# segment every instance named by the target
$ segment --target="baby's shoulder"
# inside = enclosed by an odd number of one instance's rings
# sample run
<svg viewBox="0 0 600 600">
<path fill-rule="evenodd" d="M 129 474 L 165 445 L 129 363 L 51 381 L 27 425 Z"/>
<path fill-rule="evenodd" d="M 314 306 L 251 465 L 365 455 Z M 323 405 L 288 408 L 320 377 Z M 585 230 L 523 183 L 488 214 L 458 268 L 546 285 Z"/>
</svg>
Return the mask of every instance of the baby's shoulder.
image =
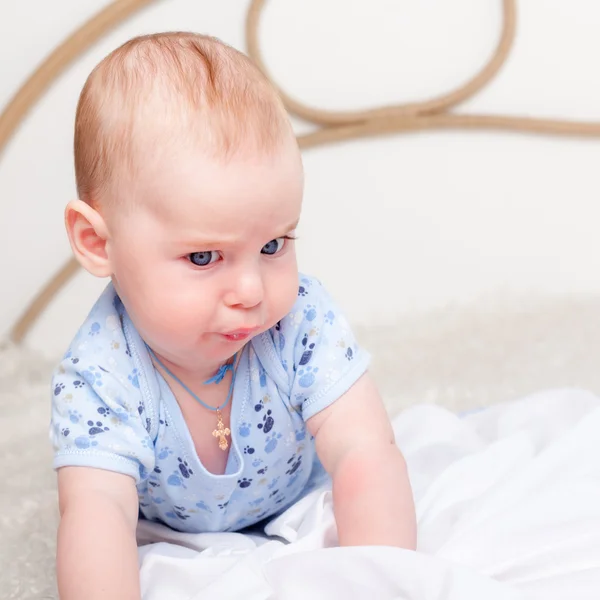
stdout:
<svg viewBox="0 0 600 600">
<path fill-rule="evenodd" d="M 68 359 L 80 361 L 108 353 L 110 351 L 122 351 L 114 354 L 129 355 L 123 328 L 123 322 L 122 318 L 123 306 L 111 282 L 104 290 L 86 317 L 73 338 L 63 359 Z"/>
<path fill-rule="evenodd" d="M 300 275 L 297 299 L 291 311 L 266 335 L 260 336 L 254 345 L 263 367 L 290 400 L 294 408 L 301 410 L 303 417 L 307 419 L 342 395 L 366 370 L 369 360 L 369 354 L 360 348 L 342 311 L 320 281 L 314 277 Z"/>
<path fill-rule="evenodd" d="M 86 369 L 97 370 L 96 378 L 100 380 L 109 367 L 111 372 L 118 371 L 130 371 L 132 362 L 131 355 L 123 327 L 123 306 L 111 282 L 104 290 L 86 317 L 73 338 L 56 371 L 55 376 L 65 371 L 65 364 L 71 366 L 80 373 Z"/>
<path fill-rule="evenodd" d="M 292 309 L 274 328 L 274 337 L 286 336 L 286 338 L 302 338 L 307 335 L 312 338 L 320 338 L 324 332 L 330 331 L 334 324 L 343 328 L 348 328 L 348 323 L 327 289 L 320 280 L 315 277 L 301 274 L 299 278 L 298 295 Z"/>
<path fill-rule="evenodd" d="M 74 337 L 67 352 L 52 374 L 50 438 L 55 450 L 54 468 L 72 465 L 106 469 L 127 474 L 139 481 L 154 467 L 154 454 L 152 444 L 157 427 L 157 413 L 153 404 L 149 399 L 153 397 L 147 375 L 147 368 L 139 360 L 141 347 L 113 286 L 109 285 L 100 296 Z"/>
<path fill-rule="evenodd" d="M 299 277 L 298 296 L 290 312 L 265 334 L 261 338 L 256 346 L 264 346 L 267 338 L 270 349 L 265 362 L 272 362 L 282 366 L 288 377 L 294 375 L 299 367 L 308 367 L 308 362 L 313 369 L 314 363 L 322 361 L 325 355 L 325 349 L 335 346 L 344 353 L 351 355 L 357 348 L 347 320 L 320 280 L 315 277 L 302 274 Z"/>
<path fill-rule="evenodd" d="M 334 302 L 323 283 L 315 277 L 301 274 L 299 278 L 298 293 L 297 298 L 290 312 L 279 323 L 276 328 L 288 330 L 297 330 L 303 323 L 311 325 L 317 324 L 328 318 L 335 307 Z"/>
</svg>

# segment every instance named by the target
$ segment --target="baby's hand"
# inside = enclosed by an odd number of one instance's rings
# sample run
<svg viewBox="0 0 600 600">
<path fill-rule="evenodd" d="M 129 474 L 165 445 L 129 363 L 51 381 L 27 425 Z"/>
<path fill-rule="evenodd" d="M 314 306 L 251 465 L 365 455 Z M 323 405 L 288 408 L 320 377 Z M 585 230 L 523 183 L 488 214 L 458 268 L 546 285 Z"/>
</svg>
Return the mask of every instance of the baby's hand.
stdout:
<svg viewBox="0 0 600 600">
<path fill-rule="evenodd" d="M 308 420 L 307 425 L 315 439 L 317 453 L 324 467 L 332 477 L 334 508 L 340 545 L 390 545 L 410 549 L 416 549 L 416 518 L 412 492 L 404 459 L 395 443 L 393 430 L 381 398 L 371 377 L 367 372 L 344 395 L 331 405 Z"/>
<path fill-rule="evenodd" d="M 59 505 L 61 517 L 58 535 L 57 571 L 60 600 L 140 600 L 140 589 L 137 548 L 135 535 L 138 515 L 138 500 L 135 484 L 132 477 L 99 469 L 69 466 L 58 470 Z"/>
</svg>

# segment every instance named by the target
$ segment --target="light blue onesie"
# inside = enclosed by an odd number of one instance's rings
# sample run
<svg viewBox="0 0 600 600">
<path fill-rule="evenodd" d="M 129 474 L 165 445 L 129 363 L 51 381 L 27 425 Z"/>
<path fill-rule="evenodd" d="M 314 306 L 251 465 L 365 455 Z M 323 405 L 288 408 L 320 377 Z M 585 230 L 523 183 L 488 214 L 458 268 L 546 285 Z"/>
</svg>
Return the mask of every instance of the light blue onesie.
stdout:
<svg viewBox="0 0 600 600">
<path fill-rule="evenodd" d="M 273 328 L 251 340 L 242 350 L 231 401 L 231 447 L 224 475 L 213 475 L 202 466 L 176 399 L 160 373 L 154 368 L 147 350 L 111 284 L 102 293 L 53 376 L 51 438 L 55 451 L 54 468 L 73 465 L 96 467 L 132 476 L 136 480 L 141 518 L 162 521 L 173 529 L 189 532 L 236 531 L 279 513 L 324 479 L 325 474 L 315 453 L 314 441 L 306 429 L 307 420 L 342 396 L 366 370 L 370 356 L 358 347 L 348 325 L 318 280 L 300 275 L 298 298 L 291 313 Z"/>
</svg>

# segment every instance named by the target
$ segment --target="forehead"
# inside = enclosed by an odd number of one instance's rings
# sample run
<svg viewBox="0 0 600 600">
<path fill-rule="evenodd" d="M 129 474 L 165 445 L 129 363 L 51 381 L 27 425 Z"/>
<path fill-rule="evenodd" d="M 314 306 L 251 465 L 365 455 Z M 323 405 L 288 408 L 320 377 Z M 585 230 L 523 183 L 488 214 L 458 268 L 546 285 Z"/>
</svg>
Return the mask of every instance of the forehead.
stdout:
<svg viewBox="0 0 600 600">
<path fill-rule="evenodd" d="M 163 158 L 141 178 L 136 191 L 143 206 L 155 216 L 166 231 L 170 231 L 177 235 L 193 235 L 206 238 L 238 237 L 264 233 L 268 236 L 272 229 L 293 224 L 299 218 L 303 192 L 303 174 L 300 156 L 296 144 L 288 144 L 276 152 L 240 154 L 225 160 L 209 156 L 200 150 L 181 150 Z"/>
</svg>

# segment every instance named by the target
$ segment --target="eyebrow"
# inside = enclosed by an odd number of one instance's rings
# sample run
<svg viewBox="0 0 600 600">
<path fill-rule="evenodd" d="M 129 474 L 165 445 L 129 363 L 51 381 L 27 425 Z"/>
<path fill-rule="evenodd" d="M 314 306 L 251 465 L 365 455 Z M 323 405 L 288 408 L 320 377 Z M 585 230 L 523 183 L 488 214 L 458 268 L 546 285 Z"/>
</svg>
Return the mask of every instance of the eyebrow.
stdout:
<svg viewBox="0 0 600 600">
<path fill-rule="evenodd" d="M 193 240 L 189 239 L 182 241 L 178 241 L 177 244 L 189 248 L 201 248 L 206 250 L 210 250 L 228 245 L 235 244 L 238 240 L 233 238 L 227 239 L 219 239 L 221 240 L 213 239 L 205 239 L 207 240 L 197 239 Z M 299 223 L 299 218 L 294 223 L 284 228 L 282 233 L 270 239 L 275 239 L 279 237 L 282 237 L 288 233 L 296 229 Z"/>
</svg>

